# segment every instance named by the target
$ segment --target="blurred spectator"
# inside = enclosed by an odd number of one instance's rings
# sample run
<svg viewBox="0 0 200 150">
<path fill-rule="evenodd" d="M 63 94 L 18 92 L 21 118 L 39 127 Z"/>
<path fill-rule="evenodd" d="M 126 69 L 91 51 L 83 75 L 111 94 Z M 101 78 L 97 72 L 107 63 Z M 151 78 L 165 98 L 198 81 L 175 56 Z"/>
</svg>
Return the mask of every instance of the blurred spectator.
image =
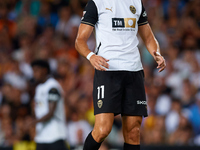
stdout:
<svg viewBox="0 0 200 150">
<path fill-rule="evenodd" d="M 73 15 L 72 12 L 71 8 L 68 6 L 64 7 L 62 7 L 59 11 L 59 18 L 60 18 L 58 23 L 56 27 L 56 30 L 58 33 L 67 37 L 69 37 L 69 35 L 71 35 L 72 30 L 70 30 L 74 27 L 78 27 L 80 23 L 80 19 L 82 19 L 77 15 Z"/>
<path fill-rule="evenodd" d="M 6 32 L 9 37 L 12 38 L 15 36 L 16 32 L 16 23 L 8 19 L 8 10 L 9 12 L 8 7 L 9 6 L 5 3 L 1 2 L 0 5 L 0 32 Z"/>
<path fill-rule="evenodd" d="M 179 124 L 181 109 L 181 103 L 179 99 L 173 99 L 172 104 L 171 110 L 167 115 L 165 120 L 165 124 L 166 128 L 168 134 L 170 134 L 176 130 Z"/>
<path fill-rule="evenodd" d="M 200 135 L 200 116 L 199 118 L 200 112 L 200 92 L 196 94 L 196 100 L 195 104 L 192 105 L 189 109 L 191 113 L 189 119 L 189 120 L 191 123 L 193 127 L 194 133 L 196 135 Z"/>
<path fill-rule="evenodd" d="M 169 144 L 174 145 L 190 145 L 191 143 L 192 133 L 193 135 L 192 127 L 190 123 L 189 124 L 188 120 L 183 116 L 180 117 L 180 122 L 178 127 L 176 131 L 172 133 L 170 137 L 169 138 Z"/>
<path fill-rule="evenodd" d="M 87 121 L 83 120 L 79 120 L 79 118 L 78 114 L 75 109 L 71 114 L 70 120 L 67 125 L 67 140 L 71 146 L 71 147 L 75 148 L 77 146 L 83 145 L 84 142 L 87 136 L 91 130 L 91 127 Z"/>
<path fill-rule="evenodd" d="M 40 13 L 38 19 L 38 24 L 43 30 L 46 26 L 51 25 L 55 27 L 58 21 L 58 15 L 55 13 L 51 12 L 51 7 L 49 3 L 48 2 L 44 2 L 41 4 Z"/>
<path fill-rule="evenodd" d="M 24 0 L 19 0 L 21 1 L 17 1 L 16 5 L 15 10 L 14 10 L 17 15 L 18 16 L 22 16 L 30 14 L 30 15 L 37 16 L 39 14 L 40 8 L 41 5 L 40 0 L 32 0 L 28 1 Z"/>
</svg>

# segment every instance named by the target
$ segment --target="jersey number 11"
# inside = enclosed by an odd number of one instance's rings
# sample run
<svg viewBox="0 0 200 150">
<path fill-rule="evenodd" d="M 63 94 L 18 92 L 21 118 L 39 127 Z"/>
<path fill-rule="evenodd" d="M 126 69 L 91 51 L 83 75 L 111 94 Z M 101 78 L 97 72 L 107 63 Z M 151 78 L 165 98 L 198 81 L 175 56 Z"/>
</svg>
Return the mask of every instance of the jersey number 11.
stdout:
<svg viewBox="0 0 200 150">
<path fill-rule="evenodd" d="M 100 85 L 102 86 L 98 86 L 97 89 L 98 90 L 97 99 L 103 99 L 104 97 L 104 85 Z M 100 95 L 100 93 L 101 93 L 101 94 Z"/>
</svg>

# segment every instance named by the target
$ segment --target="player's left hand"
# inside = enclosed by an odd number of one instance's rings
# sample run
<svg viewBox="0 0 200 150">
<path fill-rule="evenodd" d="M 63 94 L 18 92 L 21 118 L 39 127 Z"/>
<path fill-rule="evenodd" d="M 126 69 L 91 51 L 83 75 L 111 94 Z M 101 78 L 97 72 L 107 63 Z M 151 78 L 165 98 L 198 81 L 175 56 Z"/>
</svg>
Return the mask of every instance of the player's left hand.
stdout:
<svg viewBox="0 0 200 150">
<path fill-rule="evenodd" d="M 154 58 L 157 63 L 158 64 L 157 69 L 159 69 L 159 72 L 162 72 L 166 67 L 166 63 L 164 57 L 159 54 L 158 52 L 154 51 L 153 55 L 154 53 Z"/>
</svg>

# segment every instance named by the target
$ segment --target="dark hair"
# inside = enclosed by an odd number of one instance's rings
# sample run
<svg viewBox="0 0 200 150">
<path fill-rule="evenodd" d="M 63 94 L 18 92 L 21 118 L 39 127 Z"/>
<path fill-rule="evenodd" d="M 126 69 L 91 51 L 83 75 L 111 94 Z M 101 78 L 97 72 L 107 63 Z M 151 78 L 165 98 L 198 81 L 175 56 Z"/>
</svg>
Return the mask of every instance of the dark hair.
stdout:
<svg viewBox="0 0 200 150">
<path fill-rule="evenodd" d="M 47 61 L 38 59 L 39 60 L 34 60 L 31 64 L 32 67 L 36 66 L 41 67 L 47 69 L 47 73 L 50 74 L 50 67 L 48 62 Z"/>
</svg>

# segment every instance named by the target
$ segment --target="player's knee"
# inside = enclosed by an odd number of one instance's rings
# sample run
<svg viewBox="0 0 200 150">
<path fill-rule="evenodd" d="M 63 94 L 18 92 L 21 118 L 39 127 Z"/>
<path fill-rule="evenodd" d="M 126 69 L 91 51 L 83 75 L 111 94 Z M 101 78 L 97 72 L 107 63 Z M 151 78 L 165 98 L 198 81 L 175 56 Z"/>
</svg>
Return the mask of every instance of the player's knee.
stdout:
<svg viewBox="0 0 200 150">
<path fill-rule="evenodd" d="M 126 140 L 137 141 L 140 137 L 140 130 L 141 122 L 140 121 L 136 121 L 132 126 L 129 126 L 129 127 L 125 129 L 125 134 L 124 132 L 125 136 L 124 134 Z"/>
<path fill-rule="evenodd" d="M 99 128 L 99 142 L 103 140 L 108 136 L 111 131 L 111 128 L 105 127 L 101 127 L 103 128 Z"/>
<path fill-rule="evenodd" d="M 129 132 L 128 132 L 127 136 L 129 140 L 133 141 L 137 141 L 138 139 L 139 137 L 140 139 L 140 128 L 139 127 L 136 127 L 132 128 L 133 129 Z"/>
<path fill-rule="evenodd" d="M 124 134 L 125 142 L 128 142 L 126 141 L 133 143 L 137 143 L 137 142 L 140 138 L 140 128 L 136 127 L 133 127 L 135 128 L 131 128 L 133 129 L 128 132 L 126 132 L 125 136 Z"/>
<path fill-rule="evenodd" d="M 109 134 L 111 131 L 111 129 L 106 127 L 104 127 L 100 129 L 100 134 L 102 138 L 106 138 Z"/>
</svg>

